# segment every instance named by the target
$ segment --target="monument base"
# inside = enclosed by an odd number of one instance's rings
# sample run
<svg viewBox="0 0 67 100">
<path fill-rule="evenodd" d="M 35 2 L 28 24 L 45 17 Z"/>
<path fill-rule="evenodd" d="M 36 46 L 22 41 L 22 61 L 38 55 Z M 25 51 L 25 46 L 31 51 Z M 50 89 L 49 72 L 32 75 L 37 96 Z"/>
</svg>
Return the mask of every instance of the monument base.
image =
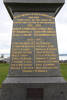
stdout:
<svg viewBox="0 0 67 100">
<path fill-rule="evenodd" d="M 2 87 L 1 100 L 67 100 L 67 82 L 65 81 L 64 80 L 62 77 L 7 77 L 5 81 L 4 81 L 2 85 L 3 85 Z"/>
</svg>

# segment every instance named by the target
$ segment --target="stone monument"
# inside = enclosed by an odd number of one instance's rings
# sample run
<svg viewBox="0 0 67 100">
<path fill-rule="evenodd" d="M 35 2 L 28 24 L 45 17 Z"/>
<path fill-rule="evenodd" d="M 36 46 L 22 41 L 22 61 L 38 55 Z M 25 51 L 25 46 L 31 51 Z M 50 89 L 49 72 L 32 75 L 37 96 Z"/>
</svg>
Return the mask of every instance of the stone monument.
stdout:
<svg viewBox="0 0 67 100">
<path fill-rule="evenodd" d="M 12 40 L 11 51 L 10 69 L 9 70 L 8 76 L 1 86 L 3 87 L 2 89 L 1 100 L 67 100 L 67 93 L 66 95 L 67 89 L 67 84 L 61 76 L 59 64 L 58 50 L 57 45 L 56 33 L 55 24 L 55 17 L 63 5 L 64 4 L 64 0 L 4 0 L 4 3 L 10 15 L 13 20 Z"/>
</svg>

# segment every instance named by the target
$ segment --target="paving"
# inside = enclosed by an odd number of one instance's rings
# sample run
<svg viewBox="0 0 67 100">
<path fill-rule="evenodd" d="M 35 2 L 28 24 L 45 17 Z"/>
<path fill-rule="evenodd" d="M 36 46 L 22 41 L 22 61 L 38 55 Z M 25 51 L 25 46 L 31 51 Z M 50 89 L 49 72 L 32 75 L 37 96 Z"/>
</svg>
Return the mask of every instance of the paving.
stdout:
<svg viewBox="0 0 67 100">
<path fill-rule="evenodd" d="M 1 97 L 1 91 L 2 89 L 0 87 L 0 99 Z"/>
</svg>

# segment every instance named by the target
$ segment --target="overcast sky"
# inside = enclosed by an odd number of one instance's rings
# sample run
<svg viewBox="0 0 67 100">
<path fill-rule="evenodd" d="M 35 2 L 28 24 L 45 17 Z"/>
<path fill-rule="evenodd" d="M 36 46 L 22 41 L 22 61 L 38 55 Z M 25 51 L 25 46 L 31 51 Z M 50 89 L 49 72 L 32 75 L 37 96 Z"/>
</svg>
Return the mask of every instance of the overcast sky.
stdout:
<svg viewBox="0 0 67 100">
<path fill-rule="evenodd" d="M 5 7 L 3 3 L 3 0 L 0 0 L 0 54 L 6 54 L 10 53 L 11 41 L 12 29 L 12 25 L 13 23 Z M 66 53 L 67 55 L 67 0 L 66 1 L 64 5 L 56 17 L 56 30 L 57 34 L 58 48 L 60 54 L 65 54 Z"/>
</svg>

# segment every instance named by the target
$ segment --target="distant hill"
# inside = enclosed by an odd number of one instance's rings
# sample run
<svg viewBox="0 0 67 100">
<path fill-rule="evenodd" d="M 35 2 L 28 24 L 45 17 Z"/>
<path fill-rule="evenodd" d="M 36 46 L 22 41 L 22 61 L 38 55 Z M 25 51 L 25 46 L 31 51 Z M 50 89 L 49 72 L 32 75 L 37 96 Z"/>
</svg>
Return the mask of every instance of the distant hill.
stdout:
<svg viewBox="0 0 67 100">
<path fill-rule="evenodd" d="M 59 56 L 67 56 L 67 54 L 59 54 Z"/>
</svg>

